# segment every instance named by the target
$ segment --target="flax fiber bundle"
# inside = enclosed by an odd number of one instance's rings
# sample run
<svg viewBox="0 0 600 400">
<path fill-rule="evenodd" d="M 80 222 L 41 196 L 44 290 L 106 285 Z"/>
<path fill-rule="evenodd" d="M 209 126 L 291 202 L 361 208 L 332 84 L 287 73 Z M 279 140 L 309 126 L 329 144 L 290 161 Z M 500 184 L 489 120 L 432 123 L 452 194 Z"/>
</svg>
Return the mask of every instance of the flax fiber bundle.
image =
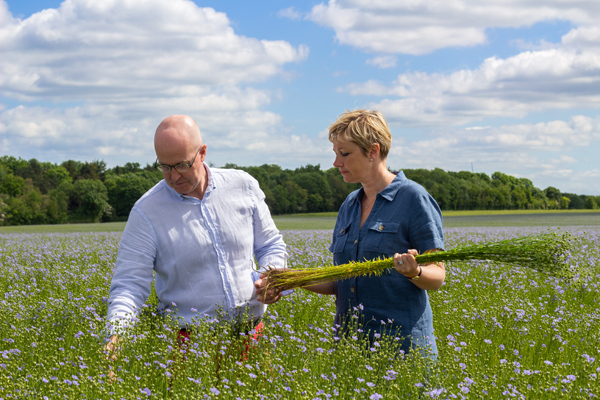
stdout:
<svg viewBox="0 0 600 400">
<path fill-rule="evenodd" d="M 559 235 L 555 233 L 544 233 L 538 235 L 528 236 L 483 244 L 459 247 L 450 250 L 419 255 L 414 258 L 420 264 L 436 262 L 476 260 L 517 264 L 556 276 L 569 276 L 565 262 L 569 256 L 571 246 L 569 233 Z M 309 286 L 358 276 L 381 275 L 385 270 L 394 268 L 392 257 L 387 259 L 348 263 L 343 265 L 308 268 L 282 269 L 268 269 L 265 273 L 267 281 L 267 290 L 271 289 L 280 291 Z"/>
</svg>

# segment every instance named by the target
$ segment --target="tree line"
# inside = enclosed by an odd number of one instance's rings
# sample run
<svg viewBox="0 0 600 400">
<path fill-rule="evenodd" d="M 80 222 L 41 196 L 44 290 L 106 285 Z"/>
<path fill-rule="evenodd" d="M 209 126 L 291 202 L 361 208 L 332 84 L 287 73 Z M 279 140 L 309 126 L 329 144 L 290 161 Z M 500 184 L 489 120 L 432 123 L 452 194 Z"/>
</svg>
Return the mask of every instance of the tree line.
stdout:
<svg viewBox="0 0 600 400">
<path fill-rule="evenodd" d="M 0 225 L 18 225 L 121 221 L 126 220 L 133 205 L 143 194 L 162 179 L 162 173 L 149 164 L 143 167 L 138 163 L 129 163 L 109 169 L 104 161 L 83 162 L 70 160 L 57 164 L 22 159 L 3 155 L 0 159 Z M 553 187 L 538 190 L 527 178 L 517 178 L 497 171 L 491 175 L 466 171 L 454 172 L 437 168 L 433 170 L 419 169 L 403 169 L 406 176 L 424 186 L 439 204 L 442 210 L 498 210 L 521 209 L 597 209 L 600 202 L 600 196 L 591 196 L 563 193 Z M 348 194 L 359 188 L 359 184 L 346 184 L 336 168 L 322 170 L 319 165 L 308 165 L 293 169 L 283 169 L 277 165 L 268 165 L 245 167 L 227 163 L 223 168 L 232 168 L 244 170 L 257 179 L 266 196 L 266 203 L 274 215 L 314 212 L 337 211 Z"/>
</svg>

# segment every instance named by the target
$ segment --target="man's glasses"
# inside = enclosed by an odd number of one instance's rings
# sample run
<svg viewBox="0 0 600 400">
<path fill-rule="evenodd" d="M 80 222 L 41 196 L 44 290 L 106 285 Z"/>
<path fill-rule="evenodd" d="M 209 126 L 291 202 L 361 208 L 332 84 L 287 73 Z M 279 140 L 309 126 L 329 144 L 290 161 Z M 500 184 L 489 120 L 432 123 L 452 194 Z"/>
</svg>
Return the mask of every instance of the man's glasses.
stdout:
<svg viewBox="0 0 600 400">
<path fill-rule="evenodd" d="M 173 167 L 175 169 L 180 173 L 184 173 L 188 172 L 193 165 L 197 156 L 198 153 L 201 148 L 199 148 L 194 157 L 191 164 L 183 163 L 173 166 L 165 164 L 160 164 L 158 161 L 158 157 L 155 163 L 155 167 L 159 170 L 164 174 L 168 174 L 171 173 Z"/>
</svg>

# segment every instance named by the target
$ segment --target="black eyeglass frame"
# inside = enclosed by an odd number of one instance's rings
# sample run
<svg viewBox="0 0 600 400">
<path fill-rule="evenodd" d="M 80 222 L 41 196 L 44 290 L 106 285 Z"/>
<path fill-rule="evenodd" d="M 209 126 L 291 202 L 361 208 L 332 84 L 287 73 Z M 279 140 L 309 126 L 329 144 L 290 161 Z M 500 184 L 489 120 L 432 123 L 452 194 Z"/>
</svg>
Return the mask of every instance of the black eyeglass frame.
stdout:
<svg viewBox="0 0 600 400">
<path fill-rule="evenodd" d="M 175 165 L 161 164 L 159 163 L 158 158 L 156 159 L 155 163 L 155 167 L 163 173 L 166 174 L 170 174 L 173 168 L 179 172 L 180 173 L 187 173 L 192 167 L 198 154 L 202 147 L 197 150 L 197 151 L 191 163 L 192 164 L 183 163 Z M 163 169 L 167 167 L 168 167 L 168 172 Z M 185 168 L 185 171 L 183 171 L 179 168 Z"/>
</svg>

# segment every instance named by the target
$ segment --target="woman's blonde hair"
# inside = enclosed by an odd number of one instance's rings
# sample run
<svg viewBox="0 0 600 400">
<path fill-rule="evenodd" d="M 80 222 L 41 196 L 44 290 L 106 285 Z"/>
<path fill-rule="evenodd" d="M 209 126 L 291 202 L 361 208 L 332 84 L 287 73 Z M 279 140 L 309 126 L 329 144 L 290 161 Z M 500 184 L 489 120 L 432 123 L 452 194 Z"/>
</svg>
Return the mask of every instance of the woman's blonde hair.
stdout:
<svg viewBox="0 0 600 400">
<path fill-rule="evenodd" d="M 380 155 L 384 160 L 387 156 L 391 147 L 392 137 L 385 119 L 381 112 L 361 109 L 361 110 L 347 111 L 339 116 L 335 122 L 329 128 L 329 140 L 332 142 L 341 136 L 342 138 L 359 146 L 365 155 L 368 155 L 373 145 L 377 143 L 380 149 Z"/>
</svg>

